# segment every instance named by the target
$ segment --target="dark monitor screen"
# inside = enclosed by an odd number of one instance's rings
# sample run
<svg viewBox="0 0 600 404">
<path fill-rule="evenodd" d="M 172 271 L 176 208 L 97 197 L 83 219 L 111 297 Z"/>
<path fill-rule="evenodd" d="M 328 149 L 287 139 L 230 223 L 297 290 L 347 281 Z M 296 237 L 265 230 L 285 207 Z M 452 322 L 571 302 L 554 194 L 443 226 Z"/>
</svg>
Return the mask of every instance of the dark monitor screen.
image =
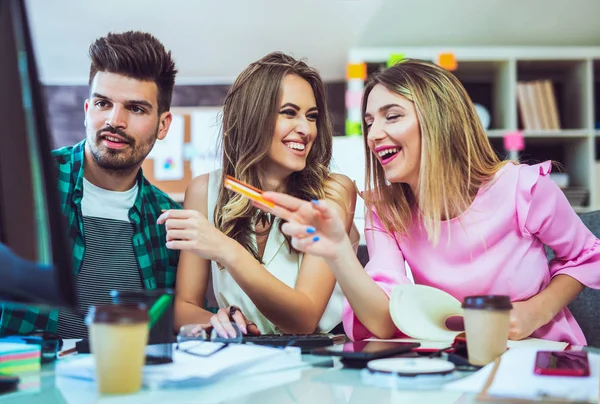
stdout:
<svg viewBox="0 0 600 404">
<path fill-rule="evenodd" d="M 66 235 L 66 228 L 57 190 L 57 170 L 51 155 L 51 140 L 46 118 L 45 106 L 39 81 L 24 1 L 18 0 L 0 0 L 0 208 L 0 242 L 6 246 L 17 256 L 35 264 L 40 272 L 36 275 L 35 270 L 14 272 L 15 268 L 0 268 L 0 301 L 39 305 L 74 307 L 75 303 L 74 283 L 71 262 L 71 253 Z"/>
</svg>

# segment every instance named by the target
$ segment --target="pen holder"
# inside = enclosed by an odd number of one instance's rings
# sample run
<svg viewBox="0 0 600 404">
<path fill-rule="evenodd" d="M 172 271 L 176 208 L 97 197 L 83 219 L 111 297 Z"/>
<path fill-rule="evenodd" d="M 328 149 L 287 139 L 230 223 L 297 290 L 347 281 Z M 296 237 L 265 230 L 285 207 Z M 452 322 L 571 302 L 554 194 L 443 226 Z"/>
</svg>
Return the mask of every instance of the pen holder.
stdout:
<svg viewBox="0 0 600 404">
<path fill-rule="evenodd" d="M 173 344 L 175 340 L 173 313 L 173 305 L 171 302 L 156 323 L 152 327 L 149 331 L 149 335 L 148 344 L 146 348 L 146 365 L 171 363 L 173 354 Z M 173 289 L 157 289 L 153 290 L 129 291 L 112 290 L 110 293 L 113 304 L 125 305 L 130 304 L 143 304 L 149 309 L 162 295 L 173 295 Z"/>
</svg>

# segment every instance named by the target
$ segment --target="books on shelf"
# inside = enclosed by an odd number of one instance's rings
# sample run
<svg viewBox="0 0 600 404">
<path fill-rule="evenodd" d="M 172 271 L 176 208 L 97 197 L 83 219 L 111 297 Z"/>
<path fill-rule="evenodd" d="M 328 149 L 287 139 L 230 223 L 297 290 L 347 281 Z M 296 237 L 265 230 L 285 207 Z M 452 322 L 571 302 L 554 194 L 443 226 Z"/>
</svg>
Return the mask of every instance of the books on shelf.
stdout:
<svg viewBox="0 0 600 404">
<path fill-rule="evenodd" d="M 551 80 L 534 80 L 536 81 L 520 82 L 517 83 L 517 101 L 522 122 L 525 130 L 560 130 L 561 127 L 556 98 L 553 86 Z"/>
</svg>

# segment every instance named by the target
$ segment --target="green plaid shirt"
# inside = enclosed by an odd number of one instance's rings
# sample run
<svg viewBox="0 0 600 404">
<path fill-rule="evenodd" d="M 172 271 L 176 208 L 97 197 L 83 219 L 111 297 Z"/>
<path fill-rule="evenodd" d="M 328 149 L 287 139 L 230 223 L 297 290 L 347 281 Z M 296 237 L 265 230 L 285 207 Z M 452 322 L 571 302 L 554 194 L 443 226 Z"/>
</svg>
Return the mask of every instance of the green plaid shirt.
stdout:
<svg viewBox="0 0 600 404">
<path fill-rule="evenodd" d="M 164 225 L 157 225 L 156 222 L 163 209 L 177 209 L 181 207 L 161 191 L 149 183 L 140 169 L 137 179 L 139 190 L 134 206 L 129 210 L 129 217 L 134 226 L 134 233 L 132 241 L 143 285 L 146 289 L 167 288 L 175 287 L 175 283 L 179 252 L 165 248 L 165 239 L 166 233 Z M 81 205 L 83 193 L 84 159 L 85 140 L 73 146 L 61 148 L 52 152 L 59 169 L 58 178 L 58 187 L 63 213 L 68 220 L 68 234 L 73 250 L 73 269 L 76 276 L 80 271 L 85 252 L 85 246 Z M 44 330 L 56 333 L 58 318 L 58 310 L 44 311 L 33 308 L 22 309 L 4 307 L 0 328 L 0 335 L 23 334 L 36 330 Z"/>
</svg>

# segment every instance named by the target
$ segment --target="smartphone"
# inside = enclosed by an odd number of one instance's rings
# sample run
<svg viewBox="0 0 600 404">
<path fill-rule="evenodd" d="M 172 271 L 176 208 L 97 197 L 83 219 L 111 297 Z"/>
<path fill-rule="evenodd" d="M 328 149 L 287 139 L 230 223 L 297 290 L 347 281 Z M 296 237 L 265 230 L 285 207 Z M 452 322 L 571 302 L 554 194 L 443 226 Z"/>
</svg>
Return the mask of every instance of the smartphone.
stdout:
<svg viewBox="0 0 600 404">
<path fill-rule="evenodd" d="M 585 377 L 590 375 L 590 371 L 587 352 L 583 351 L 537 351 L 534 369 L 534 373 L 540 375 L 565 376 Z"/>
<path fill-rule="evenodd" d="M 262 195 L 263 191 L 239 180 L 238 180 L 231 176 L 227 175 L 224 184 L 225 188 L 229 189 L 249 199 L 269 208 L 273 208 L 275 205 L 274 203 L 263 198 Z"/>
<path fill-rule="evenodd" d="M 315 355 L 332 356 L 339 356 L 345 359 L 365 360 L 365 361 L 392 356 L 398 354 L 409 352 L 414 348 L 420 347 L 420 343 L 414 342 L 395 342 L 373 341 L 362 341 L 358 342 L 352 342 L 319 348 L 310 352 Z"/>
</svg>

